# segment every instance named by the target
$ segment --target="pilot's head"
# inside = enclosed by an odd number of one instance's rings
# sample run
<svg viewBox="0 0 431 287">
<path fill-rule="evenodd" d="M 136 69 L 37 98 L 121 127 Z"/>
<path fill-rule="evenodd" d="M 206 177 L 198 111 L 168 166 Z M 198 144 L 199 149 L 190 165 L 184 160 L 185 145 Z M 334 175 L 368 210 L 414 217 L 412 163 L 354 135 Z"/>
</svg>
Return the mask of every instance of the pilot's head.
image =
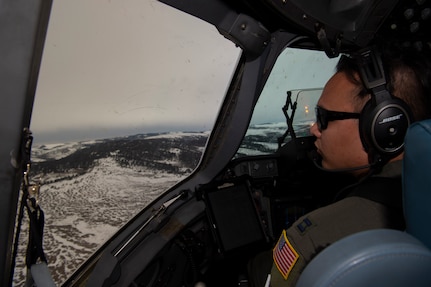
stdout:
<svg viewBox="0 0 431 287">
<path fill-rule="evenodd" d="M 358 64 L 354 58 L 343 56 L 338 63 L 336 72 L 330 79 L 325 86 L 316 108 L 316 122 L 311 128 L 311 133 L 317 138 L 315 143 L 318 152 L 322 158 L 322 165 L 325 169 L 350 171 L 354 174 L 359 176 L 368 172 L 369 168 L 353 170 L 357 167 L 365 167 L 376 164 L 372 161 L 376 158 L 369 155 L 376 151 L 365 139 L 369 134 L 367 129 L 377 132 L 374 128 L 367 127 L 364 129 L 363 119 L 368 117 L 372 110 L 368 107 L 371 103 L 372 93 L 366 89 L 361 78 Z M 431 117 L 431 106 L 430 102 L 431 92 L 430 82 L 431 76 L 431 66 L 428 60 L 421 55 L 398 51 L 383 51 L 382 60 L 386 71 L 387 89 L 397 101 L 401 99 L 406 108 L 410 110 L 412 115 L 409 121 L 420 120 Z M 402 158 L 402 148 L 396 153 L 385 155 L 385 161 L 397 160 Z M 383 119 L 388 121 L 405 117 L 397 112 L 393 116 L 389 116 Z"/>
</svg>

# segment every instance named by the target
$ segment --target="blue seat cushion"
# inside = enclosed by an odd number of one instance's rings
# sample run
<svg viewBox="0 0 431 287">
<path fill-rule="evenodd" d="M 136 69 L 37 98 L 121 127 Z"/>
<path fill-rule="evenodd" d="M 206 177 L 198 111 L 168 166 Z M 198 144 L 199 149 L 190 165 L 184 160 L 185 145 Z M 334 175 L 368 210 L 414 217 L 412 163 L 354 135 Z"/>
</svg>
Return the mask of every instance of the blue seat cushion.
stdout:
<svg viewBox="0 0 431 287">
<path fill-rule="evenodd" d="M 402 287 L 406 286 L 425 287 L 431 286 L 431 251 L 417 239 L 405 232 L 388 229 L 374 229 L 360 232 L 349 236 L 334 243 L 317 255 L 307 266 L 300 277 L 296 287 L 365 287 Z"/>
<path fill-rule="evenodd" d="M 407 232 L 419 239 L 431 249 L 431 229 L 430 225 L 431 217 L 431 120 L 426 120 L 412 124 L 408 130 L 405 139 L 405 151 L 403 163 L 403 172 L 402 176 L 403 184 L 404 210 Z"/>
</svg>

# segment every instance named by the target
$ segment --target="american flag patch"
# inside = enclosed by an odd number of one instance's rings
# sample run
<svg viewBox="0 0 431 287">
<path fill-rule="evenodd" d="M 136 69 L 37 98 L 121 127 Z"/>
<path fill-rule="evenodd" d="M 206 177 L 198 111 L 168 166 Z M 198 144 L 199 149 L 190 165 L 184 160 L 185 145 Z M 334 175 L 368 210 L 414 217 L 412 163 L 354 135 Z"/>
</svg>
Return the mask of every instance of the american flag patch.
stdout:
<svg viewBox="0 0 431 287">
<path fill-rule="evenodd" d="M 284 229 L 279 240 L 273 250 L 273 259 L 276 266 L 279 271 L 285 280 L 288 276 L 288 275 L 293 268 L 295 264 L 299 257 L 298 253 L 294 249 L 287 239 L 286 232 Z"/>
</svg>

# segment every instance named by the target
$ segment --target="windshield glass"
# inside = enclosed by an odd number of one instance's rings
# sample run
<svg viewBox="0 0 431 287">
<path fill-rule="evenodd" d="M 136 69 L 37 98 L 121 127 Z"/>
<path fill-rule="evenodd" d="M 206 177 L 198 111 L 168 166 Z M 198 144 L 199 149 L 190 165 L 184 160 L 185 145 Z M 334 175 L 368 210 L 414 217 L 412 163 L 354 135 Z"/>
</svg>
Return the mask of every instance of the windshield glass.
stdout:
<svg viewBox="0 0 431 287">
<path fill-rule="evenodd" d="M 279 56 L 255 107 L 250 124 L 243 141 L 235 157 L 268 154 L 274 153 L 279 148 L 279 141 L 287 142 L 290 138 L 290 134 L 283 138 L 288 129 L 287 121 L 291 120 L 296 136 L 308 136 L 310 126 L 315 122 L 314 108 L 327 81 L 334 73 L 338 58 L 328 58 L 324 52 L 317 51 L 287 48 Z"/>
<path fill-rule="evenodd" d="M 31 181 L 41 184 L 40 205 L 46 215 L 45 224 L 44 245 L 50 270 L 58 286 L 69 276 L 108 238 L 156 197 L 192 172 L 197 165 L 225 94 L 241 50 L 220 35 L 214 26 L 155 1 L 102 1 L 68 0 L 54 1 L 50 20 L 31 123 L 34 139 L 32 155 Z M 25 279 L 25 255 L 28 223 L 24 222 L 15 273 L 14 285 L 23 287 Z"/>
</svg>

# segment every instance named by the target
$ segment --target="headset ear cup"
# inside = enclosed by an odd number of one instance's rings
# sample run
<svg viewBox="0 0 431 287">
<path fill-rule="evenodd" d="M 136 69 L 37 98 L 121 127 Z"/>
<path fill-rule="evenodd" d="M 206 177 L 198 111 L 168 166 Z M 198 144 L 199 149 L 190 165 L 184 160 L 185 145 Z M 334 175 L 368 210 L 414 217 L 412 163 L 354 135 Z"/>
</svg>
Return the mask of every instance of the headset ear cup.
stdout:
<svg viewBox="0 0 431 287">
<path fill-rule="evenodd" d="M 389 159 L 399 154 L 403 151 L 404 142 L 404 138 L 407 131 L 408 127 L 412 121 L 412 115 L 408 106 L 405 102 L 397 98 L 391 98 L 393 99 L 386 100 L 374 107 L 371 100 L 366 103 L 361 113 L 360 120 L 360 129 L 361 139 L 365 149 L 372 158 L 378 156 L 385 159 Z"/>
</svg>

